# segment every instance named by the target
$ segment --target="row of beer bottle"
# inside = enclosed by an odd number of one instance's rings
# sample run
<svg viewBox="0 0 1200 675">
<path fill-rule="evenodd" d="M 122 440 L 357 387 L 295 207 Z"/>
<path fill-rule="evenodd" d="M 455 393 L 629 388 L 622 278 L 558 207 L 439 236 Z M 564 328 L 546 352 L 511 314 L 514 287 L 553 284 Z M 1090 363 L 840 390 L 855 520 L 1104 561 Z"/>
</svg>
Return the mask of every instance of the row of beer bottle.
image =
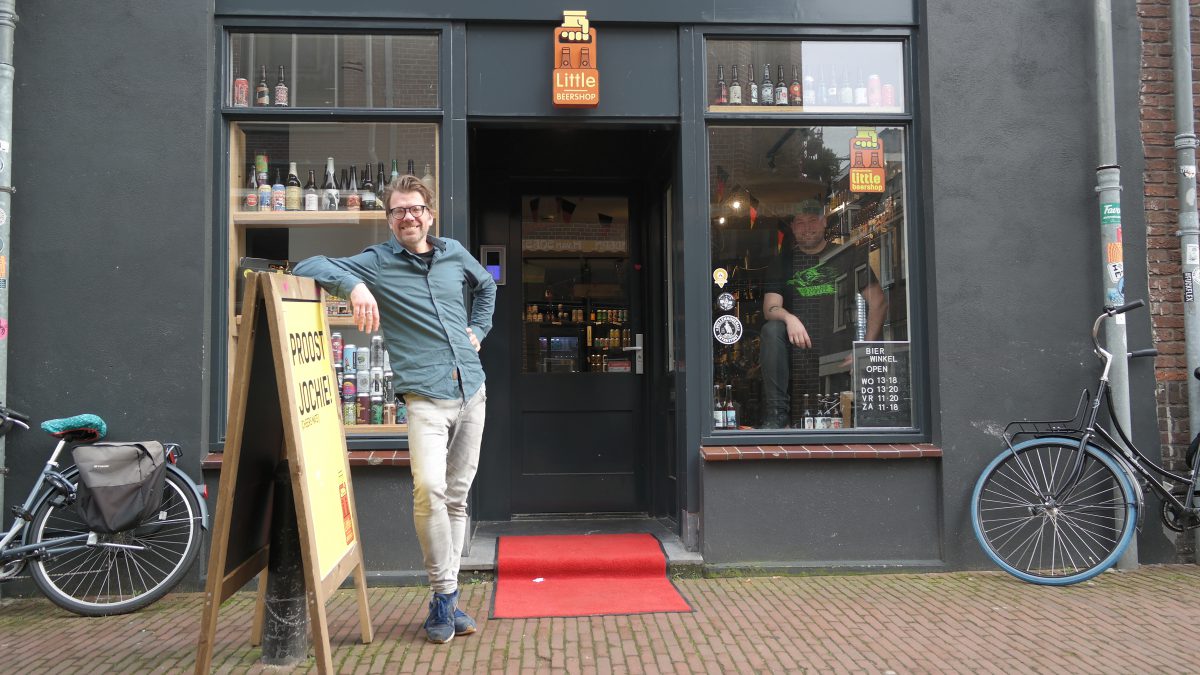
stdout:
<svg viewBox="0 0 1200 675">
<path fill-rule="evenodd" d="M 380 161 L 375 180 L 371 179 L 371 162 L 367 163 L 360 176 L 356 165 L 342 168 L 340 181 L 335 171 L 334 158 L 327 158 L 324 181 L 318 188 L 314 169 L 309 169 L 307 182 L 301 185 L 296 162 L 290 162 L 286 181 L 282 176 L 279 168 L 275 169 L 274 183 L 270 181 L 265 171 L 257 171 L 254 164 L 248 165 L 248 181 L 241 200 L 242 211 L 335 211 L 384 210 L 383 195 L 387 183 L 399 176 L 397 160 L 393 159 L 390 177 L 385 177 L 384 164 Z M 427 163 L 421 181 L 432 190 L 434 179 L 431 170 L 431 165 Z M 413 159 L 408 161 L 408 171 L 411 175 L 414 170 Z"/>
<path fill-rule="evenodd" d="M 714 429 L 721 430 L 738 430 L 738 412 L 733 400 L 733 389 L 731 384 L 724 385 L 714 384 L 714 392 L 713 417 Z"/>
<path fill-rule="evenodd" d="M 784 66 L 778 65 L 778 80 L 771 80 L 770 64 L 765 64 L 761 84 L 754 80 L 752 63 L 749 67 L 748 80 L 744 88 L 741 82 L 738 67 L 735 63 L 732 82 L 727 84 L 724 77 L 723 65 L 718 65 L 718 73 L 713 100 L 713 104 L 797 106 L 835 105 L 879 107 L 895 105 L 895 89 L 893 84 L 883 84 L 878 74 L 871 74 L 864 79 L 860 68 L 856 82 L 852 86 L 848 70 L 844 71 L 842 81 L 838 81 L 835 69 L 831 68 L 829 78 L 825 78 L 825 69 L 821 70 L 819 82 L 810 74 L 800 79 L 797 66 L 792 64 L 790 85 L 785 79 Z"/>
</svg>

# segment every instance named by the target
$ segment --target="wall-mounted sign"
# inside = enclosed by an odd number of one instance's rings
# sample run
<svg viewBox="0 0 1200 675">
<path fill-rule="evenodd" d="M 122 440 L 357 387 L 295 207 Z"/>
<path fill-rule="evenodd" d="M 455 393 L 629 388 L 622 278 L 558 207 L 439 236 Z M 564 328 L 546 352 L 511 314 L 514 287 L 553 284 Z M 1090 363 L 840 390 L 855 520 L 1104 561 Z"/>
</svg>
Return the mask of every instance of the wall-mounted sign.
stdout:
<svg viewBox="0 0 1200 675">
<path fill-rule="evenodd" d="M 850 140 L 850 166 L 849 171 L 850 191 L 858 193 L 869 192 L 881 193 L 885 191 L 886 183 L 886 175 L 883 144 L 875 129 L 870 127 L 859 127 L 857 135 Z"/>
<path fill-rule="evenodd" d="M 555 107 L 596 107 L 599 102 L 599 78 L 597 66 L 598 58 L 596 31 L 590 24 L 586 11 L 563 11 L 563 24 L 554 29 L 552 99 Z"/>
</svg>

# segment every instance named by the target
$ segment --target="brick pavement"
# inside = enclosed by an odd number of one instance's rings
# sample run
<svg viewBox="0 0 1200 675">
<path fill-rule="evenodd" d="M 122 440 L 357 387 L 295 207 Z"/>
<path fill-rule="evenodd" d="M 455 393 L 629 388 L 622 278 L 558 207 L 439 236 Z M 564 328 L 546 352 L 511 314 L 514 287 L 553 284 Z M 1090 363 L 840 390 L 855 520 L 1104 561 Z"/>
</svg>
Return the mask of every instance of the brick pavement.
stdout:
<svg viewBox="0 0 1200 675">
<path fill-rule="evenodd" d="M 695 608 L 695 613 L 524 620 L 488 620 L 485 615 L 494 585 L 476 582 L 463 587 L 462 603 L 480 622 L 481 632 L 438 647 L 425 642 L 419 629 L 427 600 L 426 587 L 369 589 L 376 639 L 371 645 L 356 644 L 356 609 L 351 591 L 340 591 L 328 606 L 335 665 L 343 673 L 433 672 L 568 673 L 775 673 L 787 672 L 908 673 L 1188 673 L 1200 671 L 1190 628 L 1200 606 L 1200 566 L 1146 566 L 1134 572 L 1109 572 L 1092 581 L 1063 589 L 1028 585 L 998 572 L 838 576 L 681 579 L 676 583 Z M 26 673 L 191 672 L 202 605 L 199 594 L 181 592 L 131 616 L 88 619 L 67 614 L 40 598 L 0 600 L 0 672 Z M 280 672 L 257 664 L 258 651 L 247 644 L 253 595 L 241 592 L 222 608 L 214 664 L 219 673 Z M 313 671 L 312 659 L 295 672 Z"/>
</svg>

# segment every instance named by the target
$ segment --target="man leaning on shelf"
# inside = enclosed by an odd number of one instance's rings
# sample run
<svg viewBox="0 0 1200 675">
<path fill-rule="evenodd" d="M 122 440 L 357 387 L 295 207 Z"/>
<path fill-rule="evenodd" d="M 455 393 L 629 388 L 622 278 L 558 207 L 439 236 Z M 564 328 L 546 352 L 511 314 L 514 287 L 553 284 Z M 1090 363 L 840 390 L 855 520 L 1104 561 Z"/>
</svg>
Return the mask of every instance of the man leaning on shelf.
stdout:
<svg viewBox="0 0 1200 675">
<path fill-rule="evenodd" d="M 413 478 L 414 522 L 433 595 L 424 627 L 429 640 L 439 644 L 476 631 L 476 622 L 458 607 L 458 575 L 467 519 L 467 497 L 477 469 L 485 415 L 485 377 L 477 351 L 491 327 L 497 286 L 492 276 L 456 241 L 429 235 L 435 216 L 433 191 L 414 175 L 404 175 L 392 180 L 383 193 L 392 238 L 347 258 L 311 257 L 295 265 L 294 274 L 313 277 L 328 293 L 349 298 L 358 330 L 371 333 L 382 328 L 395 376 L 396 392 L 404 396 L 408 408 L 410 465 Z M 463 288 L 471 290 L 472 300 L 469 310 Z"/>
</svg>

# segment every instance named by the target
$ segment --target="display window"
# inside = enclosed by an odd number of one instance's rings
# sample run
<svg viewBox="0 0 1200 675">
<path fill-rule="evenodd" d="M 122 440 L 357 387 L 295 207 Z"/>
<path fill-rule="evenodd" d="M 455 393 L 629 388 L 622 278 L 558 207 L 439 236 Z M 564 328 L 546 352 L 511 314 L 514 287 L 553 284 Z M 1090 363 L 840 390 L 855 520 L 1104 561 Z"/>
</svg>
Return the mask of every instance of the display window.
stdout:
<svg viewBox="0 0 1200 675">
<path fill-rule="evenodd" d="M 822 113 L 881 114 L 906 112 L 902 43 L 896 41 L 756 40 L 711 39 L 706 42 L 706 103 L 708 112 L 755 114 Z"/>
<path fill-rule="evenodd" d="M 348 256 L 392 237 L 385 215 L 382 190 L 398 174 L 409 173 L 419 176 L 434 193 L 434 234 L 440 233 L 438 177 L 439 124 L 431 123 L 381 123 L 235 122 L 230 124 L 229 211 L 229 354 L 235 354 L 240 315 L 241 278 L 247 270 L 287 270 L 295 262 L 314 255 Z M 326 304 L 343 403 L 343 415 L 348 435 L 405 432 L 405 411 L 388 392 L 388 365 L 379 334 L 365 334 L 355 328 L 346 299 L 328 297 Z"/>
<path fill-rule="evenodd" d="M 439 107 L 439 38 L 437 34 L 310 34 L 231 32 L 229 36 L 230 53 L 229 84 L 224 105 L 234 108 L 261 107 L 435 109 Z"/>
<path fill-rule="evenodd" d="M 908 142 L 904 126 L 846 125 L 802 126 L 711 125 L 709 129 L 712 330 L 714 362 L 713 421 L 714 430 L 793 429 L 832 432 L 855 429 L 913 429 L 910 349 L 905 160 Z"/>
</svg>

